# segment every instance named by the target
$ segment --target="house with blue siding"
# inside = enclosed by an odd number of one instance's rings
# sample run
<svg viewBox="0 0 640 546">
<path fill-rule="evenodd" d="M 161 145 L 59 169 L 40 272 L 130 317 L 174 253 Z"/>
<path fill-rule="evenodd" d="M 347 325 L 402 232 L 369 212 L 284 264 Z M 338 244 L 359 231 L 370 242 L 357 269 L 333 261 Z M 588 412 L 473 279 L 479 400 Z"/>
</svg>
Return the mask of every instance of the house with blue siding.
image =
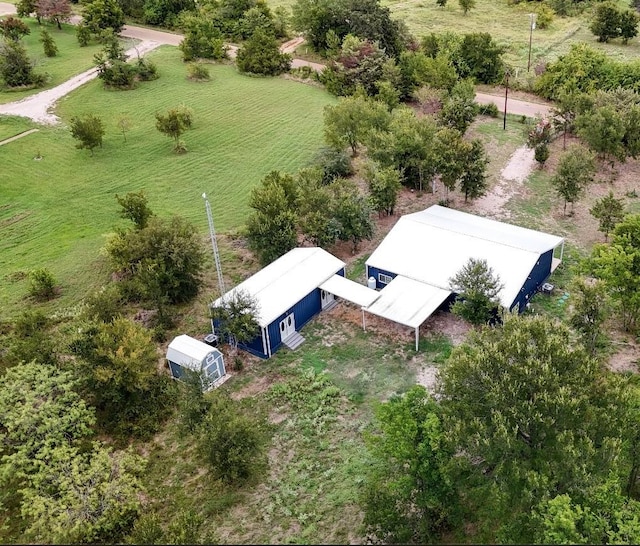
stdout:
<svg viewBox="0 0 640 546">
<path fill-rule="evenodd" d="M 236 291 L 248 294 L 256 301 L 258 309 L 257 321 L 260 326 L 254 338 L 249 343 L 237 345 L 242 349 L 262 358 L 268 358 L 283 345 L 294 349 L 304 340 L 298 331 L 321 311 L 334 305 L 334 295 L 319 287 L 335 276 L 345 277 L 345 263 L 321 248 L 316 247 L 294 248 L 238 285 L 213 303 L 212 307 L 219 307 L 225 299 L 232 297 Z"/>
<path fill-rule="evenodd" d="M 449 289 L 449 281 L 471 258 L 484 259 L 499 277 L 504 286 L 499 295 L 501 305 L 510 310 L 524 311 L 529 300 L 561 262 L 564 248 L 564 238 L 440 206 L 434 205 L 428 209 L 401 217 L 393 228 L 366 262 L 367 277 L 375 279 L 376 288 L 385 293 L 385 288 L 392 285 L 397 277 L 403 277 L 402 286 L 409 286 L 410 282 L 426 284 L 434 288 L 425 292 L 424 299 L 430 310 L 446 302 L 452 295 Z M 383 296 L 366 310 L 394 320 L 394 313 L 389 311 L 393 302 L 397 306 L 398 296 L 390 299 Z M 412 302 L 417 310 L 420 304 L 415 297 Z M 425 314 L 417 313 L 420 318 Z"/>
</svg>

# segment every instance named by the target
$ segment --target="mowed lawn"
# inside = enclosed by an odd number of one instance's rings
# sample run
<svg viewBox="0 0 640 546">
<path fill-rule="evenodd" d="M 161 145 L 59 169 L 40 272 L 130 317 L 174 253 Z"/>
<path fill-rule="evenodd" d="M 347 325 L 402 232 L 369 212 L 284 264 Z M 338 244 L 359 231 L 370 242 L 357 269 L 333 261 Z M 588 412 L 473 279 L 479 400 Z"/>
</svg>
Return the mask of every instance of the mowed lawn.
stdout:
<svg viewBox="0 0 640 546">
<path fill-rule="evenodd" d="M 0 86 L 0 104 L 16 101 L 44 90 L 54 87 L 94 66 L 93 56 L 103 48 L 100 44 L 93 43 L 85 47 L 79 47 L 75 33 L 75 26 L 63 24 L 62 30 L 58 30 L 55 24 L 45 23 L 38 25 L 35 19 L 25 18 L 21 20 L 30 27 L 30 34 L 24 37 L 22 41 L 33 64 L 36 73 L 47 74 L 49 78 L 45 86 L 40 88 L 23 90 L 8 90 Z M 40 41 L 41 31 L 46 28 L 49 32 L 57 45 L 59 51 L 56 57 L 47 57 L 44 53 L 42 44 Z M 130 47 L 135 41 L 124 39 L 123 46 Z"/>
<path fill-rule="evenodd" d="M 211 83 L 189 83 L 178 49 L 166 46 L 150 55 L 160 68 L 161 78 L 131 91 L 106 91 L 98 79 L 61 100 L 57 111 L 65 124 L 73 117 L 93 112 L 104 120 L 106 131 L 103 147 L 93 154 L 76 148 L 67 126 L 41 127 L 40 131 L 0 148 L 2 159 L 0 221 L 0 302 L 5 313 L 15 311 L 27 289 L 22 274 L 42 265 L 50 268 L 62 283 L 62 300 L 57 303 L 74 302 L 99 281 L 94 270 L 107 233 L 125 222 L 119 218 L 115 194 L 144 190 L 154 211 L 161 216 L 178 214 L 192 221 L 206 234 L 207 224 L 202 192 L 208 193 L 218 231 L 241 227 L 249 213 L 248 194 L 271 170 L 294 172 L 308 163 L 323 143 L 323 107 L 335 101 L 323 89 L 280 78 L 255 78 L 239 75 L 233 66 L 211 65 Z M 194 127 L 182 137 L 189 151 L 183 155 L 173 154 L 173 141 L 155 130 L 155 113 L 182 104 L 193 109 Z M 116 124 L 121 115 L 130 119 L 131 127 L 124 139 Z"/>
</svg>

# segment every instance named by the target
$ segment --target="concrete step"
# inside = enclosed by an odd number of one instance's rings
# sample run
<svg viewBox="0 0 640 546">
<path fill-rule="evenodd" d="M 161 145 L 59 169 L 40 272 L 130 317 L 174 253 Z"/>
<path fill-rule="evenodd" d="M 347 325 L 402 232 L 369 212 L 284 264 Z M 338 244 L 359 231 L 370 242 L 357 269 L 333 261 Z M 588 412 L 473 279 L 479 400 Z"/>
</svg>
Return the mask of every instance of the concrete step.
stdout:
<svg viewBox="0 0 640 546">
<path fill-rule="evenodd" d="M 281 342 L 291 350 L 297 349 L 305 340 L 298 332 L 296 332 L 290 336 L 286 339 Z"/>
</svg>

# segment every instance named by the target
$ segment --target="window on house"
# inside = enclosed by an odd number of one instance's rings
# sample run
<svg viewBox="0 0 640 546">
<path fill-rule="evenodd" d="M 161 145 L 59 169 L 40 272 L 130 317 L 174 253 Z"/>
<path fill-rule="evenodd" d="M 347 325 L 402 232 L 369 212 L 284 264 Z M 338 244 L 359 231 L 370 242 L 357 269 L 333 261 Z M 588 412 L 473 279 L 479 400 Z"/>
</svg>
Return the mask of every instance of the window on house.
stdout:
<svg viewBox="0 0 640 546">
<path fill-rule="evenodd" d="M 390 276 L 385 274 L 379 273 L 378 278 L 379 282 L 382 284 L 389 284 L 392 280 L 393 278 Z"/>
</svg>

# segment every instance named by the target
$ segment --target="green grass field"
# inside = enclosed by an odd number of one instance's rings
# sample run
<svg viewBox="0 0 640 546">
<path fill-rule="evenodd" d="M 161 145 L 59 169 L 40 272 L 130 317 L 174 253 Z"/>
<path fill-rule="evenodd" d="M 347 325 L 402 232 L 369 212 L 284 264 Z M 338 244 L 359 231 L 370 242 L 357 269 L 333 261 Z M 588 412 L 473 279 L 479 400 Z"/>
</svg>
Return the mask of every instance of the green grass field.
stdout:
<svg viewBox="0 0 640 546">
<path fill-rule="evenodd" d="M 251 78 L 239 75 L 232 66 L 211 66 L 212 82 L 194 83 L 186 80 L 186 71 L 176 48 L 164 47 L 150 56 L 160 67 L 161 78 L 131 91 L 106 91 L 97 79 L 61 100 L 57 112 L 64 122 L 89 112 L 101 116 L 106 126 L 103 148 L 93 154 L 76 148 L 67 126 L 42 127 L 40 131 L 0 148 L 3 159 L 3 175 L 0 180 L 2 238 L 0 242 L 0 270 L 3 276 L 0 291 L 3 314 L 17 309 L 27 288 L 19 273 L 47 265 L 62 283 L 62 304 L 75 302 L 98 281 L 93 267 L 106 236 L 119 222 L 115 194 L 144 190 L 154 211 L 160 215 L 179 214 L 194 222 L 206 233 L 207 224 L 202 192 L 208 193 L 218 231 L 242 226 L 249 211 L 248 200 L 249 191 L 271 170 L 294 172 L 308 162 L 322 144 L 322 108 L 335 100 L 321 89 L 282 79 Z M 182 156 L 172 153 L 173 142 L 156 130 L 154 113 L 183 103 L 194 110 L 194 127 L 182 137 L 189 151 Z M 132 120 L 125 142 L 115 123 L 122 114 Z"/>
<path fill-rule="evenodd" d="M 57 86 L 73 76 L 93 67 L 93 56 L 103 47 L 97 43 L 84 47 L 79 47 L 75 34 L 75 28 L 70 25 L 62 25 L 63 29 L 59 31 L 55 25 L 47 23 L 40 26 L 35 19 L 22 19 L 28 25 L 31 31 L 22 41 L 27 50 L 29 56 L 33 61 L 36 73 L 47 73 L 49 78 L 45 86 L 37 89 L 19 90 L 8 90 L 0 87 L 0 104 L 16 101 L 44 90 Z M 40 41 L 40 33 L 42 28 L 46 28 L 52 36 L 58 47 L 59 51 L 58 56 L 49 58 L 44 55 L 43 47 Z M 134 42 L 130 40 L 126 40 L 122 43 L 127 47 Z"/>
<path fill-rule="evenodd" d="M 444 8 L 437 5 L 435 0 L 382 0 L 381 4 L 389 7 L 393 18 L 404 21 L 412 34 L 419 38 L 431 32 L 454 31 L 460 33 L 489 32 L 497 42 L 508 48 L 504 59 L 518 71 L 518 81 L 524 85 L 526 81 L 526 74 L 529 46 L 529 13 L 535 9 L 537 2 L 522 2 L 518 4 L 511 4 L 506 0 L 476 0 L 476 6 L 464 16 L 457 0 L 449 0 Z M 615 57 L 626 59 L 636 58 L 640 53 L 640 38 L 633 39 L 625 47 L 618 39 L 608 44 L 599 43 L 589 29 L 589 14 L 585 13 L 574 17 L 556 17 L 547 29 L 536 28 L 533 32 L 532 41 L 532 66 L 541 61 L 550 61 L 567 52 L 573 43 L 585 42 Z M 281 6 L 289 9 L 297 0 L 268 0 L 268 4 L 273 7 Z M 619 7 L 628 8 L 628 0 L 618 0 Z"/>
</svg>

